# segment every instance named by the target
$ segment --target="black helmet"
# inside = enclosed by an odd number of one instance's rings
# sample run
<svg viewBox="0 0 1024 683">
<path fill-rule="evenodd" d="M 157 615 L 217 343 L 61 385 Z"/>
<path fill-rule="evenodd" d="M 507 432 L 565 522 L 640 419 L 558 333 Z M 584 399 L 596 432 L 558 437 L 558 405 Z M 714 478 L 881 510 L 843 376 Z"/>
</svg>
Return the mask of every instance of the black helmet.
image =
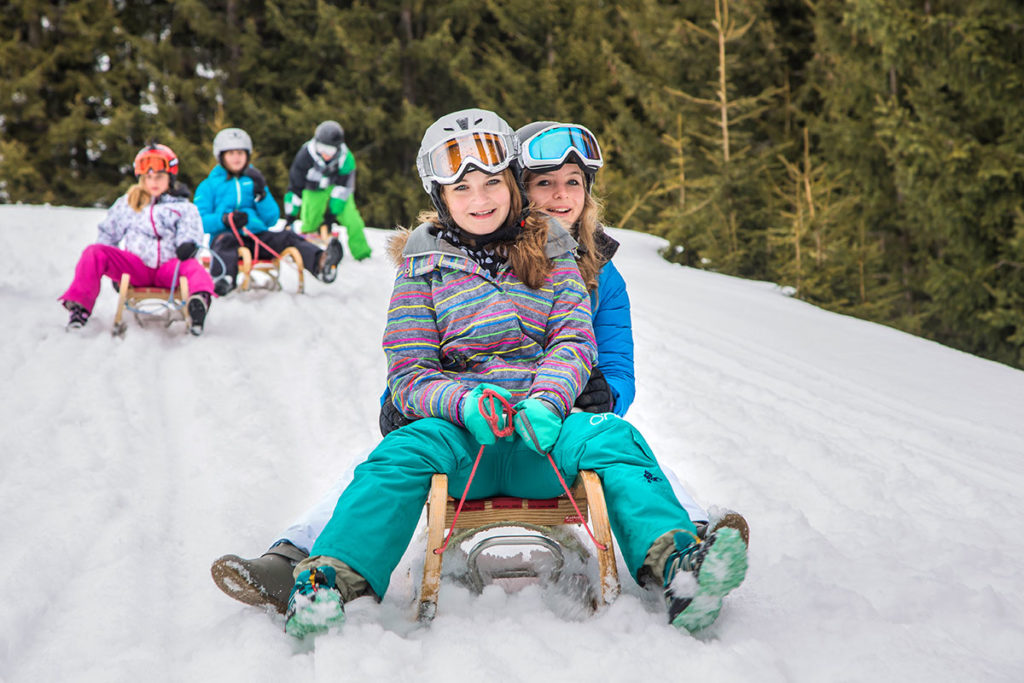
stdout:
<svg viewBox="0 0 1024 683">
<path fill-rule="evenodd" d="M 329 120 L 321 123 L 317 126 L 314 137 L 315 141 L 338 148 L 344 144 L 345 140 L 344 131 L 341 125 L 337 121 Z"/>
</svg>

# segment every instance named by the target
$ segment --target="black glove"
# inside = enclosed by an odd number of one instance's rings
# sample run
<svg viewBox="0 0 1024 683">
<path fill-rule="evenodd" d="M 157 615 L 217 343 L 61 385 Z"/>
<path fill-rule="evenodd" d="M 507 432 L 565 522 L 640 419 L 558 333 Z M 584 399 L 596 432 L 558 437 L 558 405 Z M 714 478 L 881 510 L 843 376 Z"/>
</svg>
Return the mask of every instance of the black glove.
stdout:
<svg viewBox="0 0 1024 683">
<path fill-rule="evenodd" d="M 198 246 L 195 242 L 189 241 L 183 243 L 176 248 L 176 255 L 179 261 L 183 261 L 192 258 L 198 251 Z"/>
<path fill-rule="evenodd" d="M 411 423 L 411 420 L 402 414 L 394 404 L 389 395 L 382 404 L 379 419 L 379 425 L 382 436 L 386 436 L 391 432 L 399 428 Z"/>
<path fill-rule="evenodd" d="M 611 412 L 613 408 L 613 400 L 611 390 L 604 376 L 599 367 L 595 366 L 588 381 L 574 405 L 586 412 L 596 413 Z"/>
<path fill-rule="evenodd" d="M 222 222 L 225 226 L 230 228 L 231 224 L 229 221 L 229 216 L 233 221 L 235 228 L 240 230 L 246 226 L 248 221 L 248 214 L 241 211 L 235 211 L 233 212 L 225 213 L 222 217 Z"/>
</svg>

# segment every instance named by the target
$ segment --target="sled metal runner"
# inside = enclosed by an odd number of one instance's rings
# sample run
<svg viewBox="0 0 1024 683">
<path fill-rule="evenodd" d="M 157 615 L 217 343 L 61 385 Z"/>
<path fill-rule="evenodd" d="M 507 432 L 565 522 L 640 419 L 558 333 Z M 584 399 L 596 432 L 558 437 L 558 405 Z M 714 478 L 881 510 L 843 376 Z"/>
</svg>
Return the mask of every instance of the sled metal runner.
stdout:
<svg viewBox="0 0 1024 683">
<path fill-rule="evenodd" d="M 186 303 L 190 294 L 186 277 L 179 277 L 177 290 L 157 287 L 134 287 L 130 285 L 130 274 L 123 273 L 118 286 L 119 297 L 112 332 L 113 336 L 124 336 L 128 325 L 123 319 L 125 310 L 133 313 L 138 323 L 143 326 L 154 323 L 161 323 L 165 328 L 178 321 L 185 321 L 185 332 L 188 333 L 190 323 Z"/>
<path fill-rule="evenodd" d="M 468 553 L 469 580 L 478 588 L 482 588 L 482 577 L 475 561 L 484 549 L 497 546 L 533 545 L 542 547 L 550 552 L 555 562 L 554 576 L 562 570 L 564 559 L 556 527 L 577 524 L 592 523 L 597 542 L 604 548 L 596 548 L 600 581 L 600 600 L 605 606 L 615 600 L 620 590 L 611 531 L 600 478 L 592 471 L 580 471 L 572 493 L 584 517 L 579 517 L 567 496 L 544 500 L 533 500 L 510 497 L 496 497 L 466 502 L 453 527 L 464 530 L 456 539 L 460 541 L 482 531 L 499 527 L 519 527 L 536 533 L 489 537 L 477 542 Z M 452 524 L 457 501 L 448 495 L 448 477 L 443 474 L 434 474 L 427 503 L 427 546 L 418 613 L 419 621 L 428 622 L 436 615 L 442 568 L 443 554 L 437 552 L 442 546 L 446 529 Z M 496 579 L 537 575 L 521 568 L 493 575 Z"/>
</svg>

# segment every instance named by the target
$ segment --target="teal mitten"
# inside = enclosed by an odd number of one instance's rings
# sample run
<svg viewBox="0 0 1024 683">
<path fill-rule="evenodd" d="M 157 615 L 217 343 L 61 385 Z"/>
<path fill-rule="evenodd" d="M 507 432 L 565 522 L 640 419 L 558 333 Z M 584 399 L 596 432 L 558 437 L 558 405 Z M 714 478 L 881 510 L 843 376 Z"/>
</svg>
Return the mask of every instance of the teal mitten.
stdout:
<svg viewBox="0 0 1024 683">
<path fill-rule="evenodd" d="M 558 437 L 563 421 L 544 400 L 533 398 L 528 398 L 515 405 L 517 412 L 513 420 L 516 432 L 524 439 L 530 448 L 542 454 L 547 453 L 554 445 Z"/>
<path fill-rule="evenodd" d="M 512 396 L 506 389 L 490 384 L 485 383 L 477 386 L 465 395 L 462 410 L 462 421 L 466 428 L 481 445 L 488 445 L 496 443 L 496 437 L 491 427 L 480 410 L 480 400 L 485 390 L 490 389 L 506 400 L 510 400 Z M 485 406 L 488 402 L 492 405 L 487 406 L 488 412 L 494 412 L 498 417 L 498 430 L 505 428 L 505 416 L 501 402 L 496 399 L 492 398 L 484 400 Z"/>
</svg>

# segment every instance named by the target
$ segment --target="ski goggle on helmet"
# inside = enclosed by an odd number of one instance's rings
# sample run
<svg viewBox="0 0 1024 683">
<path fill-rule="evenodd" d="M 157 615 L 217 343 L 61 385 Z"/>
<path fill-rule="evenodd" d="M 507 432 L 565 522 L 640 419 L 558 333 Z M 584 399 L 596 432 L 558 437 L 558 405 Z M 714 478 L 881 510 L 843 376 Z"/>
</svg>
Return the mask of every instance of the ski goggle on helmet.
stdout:
<svg viewBox="0 0 1024 683">
<path fill-rule="evenodd" d="M 603 166 L 603 157 L 595 136 L 586 128 L 580 125 L 549 122 L 543 122 L 520 129 L 520 158 L 524 168 L 539 172 L 555 170 L 563 165 L 574 155 L 584 169 L 593 173 Z"/>
<path fill-rule="evenodd" d="M 498 173 L 508 167 L 518 154 L 517 139 L 512 128 L 503 119 L 493 112 L 479 109 L 467 109 L 444 116 L 431 125 L 425 133 L 417 157 L 417 168 L 426 192 L 431 193 L 433 183 L 448 185 L 457 181 L 470 166 L 490 174 Z"/>
<path fill-rule="evenodd" d="M 146 174 L 163 172 L 172 175 L 178 175 L 178 158 L 170 148 L 161 144 L 151 144 L 138 152 L 133 164 L 136 177 Z"/>
</svg>

